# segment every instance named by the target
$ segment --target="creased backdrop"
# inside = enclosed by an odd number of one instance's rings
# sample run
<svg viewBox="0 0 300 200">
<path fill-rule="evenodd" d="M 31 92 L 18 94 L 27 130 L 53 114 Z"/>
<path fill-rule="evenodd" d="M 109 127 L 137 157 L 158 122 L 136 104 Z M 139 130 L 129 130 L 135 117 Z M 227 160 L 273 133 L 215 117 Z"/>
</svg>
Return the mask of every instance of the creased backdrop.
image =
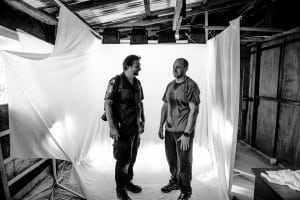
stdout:
<svg viewBox="0 0 300 200">
<path fill-rule="evenodd" d="M 143 193 L 133 195 L 135 199 L 174 199 L 179 193 L 161 194 L 160 187 L 167 182 L 169 177 L 167 164 L 164 153 L 163 141 L 159 140 L 157 136 L 160 115 L 161 99 L 167 83 L 172 80 L 172 65 L 174 60 L 179 57 L 185 57 L 190 63 L 188 75 L 199 83 L 201 91 L 201 100 L 199 117 L 197 123 L 194 154 L 193 177 L 193 199 L 228 199 L 228 192 L 231 186 L 231 175 L 234 161 L 236 142 L 239 92 L 239 19 L 232 22 L 229 28 L 215 38 L 209 41 L 207 45 L 194 44 L 152 45 L 104 45 L 92 35 L 87 27 L 71 13 L 62 6 L 60 12 L 57 39 L 52 52 L 51 46 L 43 45 L 30 48 L 31 38 L 25 35 L 19 38 L 25 53 L 1 51 L 6 66 L 6 78 L 8 83 L 11 151 L 13 157 L 30 158 L 34 157 L 63 159 L 72 162 L 74 168 L 73 175 L 87 199 L 115 199 L 113 171 L 114 172 L 111 141 L 108 136 L 108 125 L 99 119 L 103 111 L 104 95 L 108 80 L 122 71 L 122 61 L 129 54 L 141 55 L 142 70 L 139 77 L 143 85 L 145 96 L 146 128 L 143 135 L 135 169 L 135 181 L 144 187 Z M 211 149 L 210 153 L 201 146 Z M 36 44 L 40 43 L 35 39 Z"/>
</svg>

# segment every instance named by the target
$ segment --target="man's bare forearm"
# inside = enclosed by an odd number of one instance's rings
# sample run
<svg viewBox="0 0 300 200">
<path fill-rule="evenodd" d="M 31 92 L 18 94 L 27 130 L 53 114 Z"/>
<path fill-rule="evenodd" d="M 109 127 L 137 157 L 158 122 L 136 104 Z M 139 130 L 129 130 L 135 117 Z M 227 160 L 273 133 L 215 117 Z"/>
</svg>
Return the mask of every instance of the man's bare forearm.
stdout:
<svg viewBox="0 0 300 200">
<path fill-rule="evenodd" d="M 164 103 L 161 109 L 161 113 L 160 124 L 160 128 L 163 128 L 165 122 L 167 117 L 167 112 L 168 106 L 167 108 L 167 103 Z"/>
<path fill-rule="evenodd" d="M 115 123 L 114 120 L 113 111 L 112 107 L 113 101 L 111 100 L 105 100 L 105 109 L 106 115 L 110 129 L 115 129 L 117 128 Z"/>
<path fill-rule="evenodd" d="M 194 104 L 192 105 L 190 105 L 190 112 L 188 118 L 187 124 L 185 129 L 184 132 L 188 133 L 192 133 L 195 127 L 196 122 L 199 111 L 199 106 Z"/>
</svg>

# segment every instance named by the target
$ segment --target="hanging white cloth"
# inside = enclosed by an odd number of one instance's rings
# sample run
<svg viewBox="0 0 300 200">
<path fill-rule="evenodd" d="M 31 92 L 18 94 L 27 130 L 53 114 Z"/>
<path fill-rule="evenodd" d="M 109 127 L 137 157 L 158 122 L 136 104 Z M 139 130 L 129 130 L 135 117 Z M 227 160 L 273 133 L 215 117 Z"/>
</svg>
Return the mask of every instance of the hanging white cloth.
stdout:
<svg viewBox="0 0 300 200">
<path fill-rule="evenodd" d="M 240 21 L 239 18 L 230 22 L 230 26 L 220 34 L 214 38 L 208 41 L 207 47 L 208 49 L 208 65 L 207 76 L 209 79 L 207 82 L 207 95 L 205 99 L 207 100 L 205 108 L 207 109 L 208 121 L 208 139 L 209 149 L 211 150 L 214 163 L 217 168 L 218 174 L 221 180 L 222 189 L 225 191 L 230 191 L 232 184 L 232 176 L 235 157 L 237 137 L 239 104 L 240 82 Z"/>
<path fill-rule="evenodd" d="M 17 33 L 19 38 L 20 43 L 24 52 L 29 53 L 44 54 L 48 54 L 52 53 L 54 45 L 53 47 L 53 45 L 38 38 L 20 29 L 17 29 Z M 17 49 L 13 50 L 16 51 L 16 50 Z"/>
<path fill-rule="evenodd" d="M 235 149 L 239 79 L 239 24 L 235 22 L 216 39 L 209 42 L 208 47 L 204 45 L 102 45 L 90 32 L 88 27 L 62 6 L 60 12 L 57 38 L 53 52 L 49 54 L 15 53 L 1 51 L 5 59 L 9 94 L 9 107 L 11 150 L 12 156 L 23 158 L 55 158 L 71 161 L 74 167 L 73 176 L 88 200 L 115 199 L 114 172 L 114 163 L 111 142 L 108 135 L 108 125 L 99 119 L 103 111 L 104 95 L 108 80 L 122 70 L 121 62 L 127 55 L 132 54 L 142 55 L 142 70 L 139 77 L 144 88 L 145 100 L 146 125 L 135 169 L 135 180 L 144 187 L 143 193 L 135 195 L 134 199 L 174 199 L 179 193 L 161 194 L 160 187 L 167 182 L 169 177 L 167 163 L 164 155 L 163 142 L 158 139 L 157 135 L 163 92 L 168 82 L 172 80 L 172 65 L 174 60 L 179 57 L 185 57 L 190 63 L 188 75 L 198 82 L 201 90 L 200 114 L 197 123 L 194 154 L 193 187 L 194 191 L 192 199 L 222 200 L 228 198 L 228 193 Z M 203 134 L 207 136 L 210 146 L 214 149 L 213 154 L 219 177 L 217 176 L 207 151 L 200 148 L 200 142 Z M 205 65 L 207 58 L 207 48 L 211 49 L 211 59 L 214 63 Z M 215 63 L 216 57 L 221 60 Z"/>
</svg>

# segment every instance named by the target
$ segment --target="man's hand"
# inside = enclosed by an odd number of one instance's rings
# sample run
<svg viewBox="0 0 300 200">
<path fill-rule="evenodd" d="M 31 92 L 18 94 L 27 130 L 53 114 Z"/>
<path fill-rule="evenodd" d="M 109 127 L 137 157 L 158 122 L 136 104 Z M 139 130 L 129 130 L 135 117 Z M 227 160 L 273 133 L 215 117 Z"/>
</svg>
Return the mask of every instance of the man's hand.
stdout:
<svg viewBox="0 0 300 200">
<path fill-rule="evenodd" d="M 164 128 L 160 127 L 158 133 L 158 135 L 160 139 L 164 139 L 163 129 Z"/>
<path fill-rule="evenodd" d="M 118 139 L 120 136 L 118 131 L 119 130 L 115 128 L 111 128 L 110 131 L 110 137 L 116 141 L 118 141 Z"/>
<path fill-rule="evenodd" d="M 142 120 L 139 124 L 138 129 L 138 133 L 140 134 L 144 133 L 144 126 L 145 122 L 143 121 Z"/>
<path fill-rule="evenodd" d="M 187 149 L 191 146 L 189 144 L 190 138 L 183 135 L 181 137 L 177 139 L 177 141 L 181 141 L 181 143 L 180 148 L 184 151 L 189 150 Z"/>
</svg>

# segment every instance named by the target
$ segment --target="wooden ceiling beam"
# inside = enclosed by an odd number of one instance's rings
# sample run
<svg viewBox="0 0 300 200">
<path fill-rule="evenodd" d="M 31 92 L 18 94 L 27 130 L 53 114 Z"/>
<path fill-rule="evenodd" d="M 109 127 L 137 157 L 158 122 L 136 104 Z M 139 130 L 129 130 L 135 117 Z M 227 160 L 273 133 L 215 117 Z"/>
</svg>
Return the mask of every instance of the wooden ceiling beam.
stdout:
<svg viewBox="0 0 300 200">
<path fill-rule="evenodd" d="M 250 1 L 244 6 L 239 10 L 238 11 L 239 15 L 243 15 L 247 12 L 251 11 L 252 10 L 256 7 L 260 0 L 252 0 Z"/>
<path fill-rule="evenodd" d="M 173 21 L 173 17 L 175 10 L 172 6 L 171 8 L 164 9 L 150 12 L 153 15 L 158 15 L 157 19 L 144 19 L 142 18 L 146 16 L 144 15 L 135 15 L 128 18 L 124 18 L 119 20 L 113 21 L 109 23 L 101 24 L 94 25 L 96 31 L 102 28 L 107 28 L 112 27 L 123 26 L 127 27 L 132 26 L 145 26 L 162 23 L 169 22 Z M 237 2 L 226 7 L 215 8 L 211 9 L 200 6 L 201 4 L 197 3 L 192 5 L 198 5 L 198 7 L 194 7 L 190 6 L 193 4 L 187 4 L 187 8 L 192 8 L 192 10 L 187 11 L 186 14 L 186 18 L 194 17 L 195 16 L 200 15 L 204 15 L 206 10 L 209 14 L 223 12 L 227 10 L 244 4 L 244 1 L 240 1 L 242 2 Z M 141 19 L 133 22 L 129 22 L 139 18 Z M 159 16 L 160 15 L 165 15 L 163 16 Z"/>
<path fill-rule="evenodd" d="M 150 0 L 144 0 L 144 5 L 145 9 L 146 17 L 150 17 L 151 15 L 150 4 Z"/>
<path fill-rule="evenodd" d="M 158 16 L 158 18 L 152 18 L 154 19 L 148 18 L 144 18 L 146 17 L 145 14 L 134 15 L 134 16 L 123 18 L 119 20 L 112 21 L 108 23 L 105 23 L 94 25 L 91 26 L 96 29 L 100 27 L 104 28 L 108 28 L 110 26 L 114 26 L 121 25 L 125 23 L 129 23 L 134 20 L 136 21 L 131 23 L 136 23 L 140 24 L 144 22 L 146 23 L 149 22 L 151 23 L 156 21 L 154 20 L 158 20 L 158 22 L 161 23 L 161 21 L 163 21 L 167 18 L 172 20 L 172 18 L 166 16 L 171 15 L 173 15 L 175 9 L 172 7 L 169 8 L 163 9 L 162 10 L 152 11 L 151 14 L 153 16 Z M 88 18 L 87 21 L 93 18 Z M 166 15 L 160 17 L 159 15 Z M 163 20 L 159 20 L 160 18 Z"/>
<path fill-rule="evenodd" d="M 144 14 L 137 14 L 139 15 L 134 15 L 129 17 L 121 18 L 120 20 L 116 20 L 106 23 L 99 24 L 95 25 L 91 25 L 94 27 L 94 26 L 96 27 L 103 26 L 103 27 L 112 25 L 116 25 L 129 22 L 134 20 L 139 21 L 146 21 L 152 18 L 146 18 L 146 15 Z M 156 16 L 161 17 L 158 15 L 171 15 L 173 14 L 175 9 L 172 7 L 168 8 L 154 11 L 151 12 L 151 16 Z M 99 17 L 95 17 L 95 16 L 93 17 L 85 18 L 86 21 L 88 21 Z"/>
<path fill-rule="evenodd" d="M 58 20 L 56 18 L 49 14 L 43 11 L 37 9 L 24 2 L 20 0 L 4 0 L 5 3 L 18 10 L 25 13 L 34 18 L 46 24 L 51 25 L 56 25 L 58 24 Z"/>
<path fill-rule="evenodd" d="M 91 1 L 86 1 L 74 4 L 72 4 L 68 5 L 70 10 L 75 11 L 73 12 L 78 12 L 83 10 L 90 9 L 96 7 L 102 6 L 106 4 L 110 4 L 115 3 L 121 4 L 130 2 L 130 0 L 89 0 Z"/>
<path fill-rule="evenodd" d="M 265 32 L 276 33 L 280 33 L 284 31 L 281 29 L 268 28 L 258 27 L 240 27 L 240 31 L 257 32 Z M 227 26 L 204 26 L 205 29 L 210 30 L 223 30 L 227 28 Z"/>
<path fill-rule="evenodd" d="M 112 22 L 100 24 L 103 26 L 109 25 L 112 24 L 117 24 L 121 22 L 128 22 L 133 20 L 137 18 L 139 18 L 142 20 L 146 20 L 150 18 L 147 18 L 146 14 L 137 14 L 139 15 L 134 15 L 130 17 L 123 18 L 120 20 L 116 20 Z M 160 15 L 165 15 L 172 14 L 175 12 L 175 8 L 173 7 L 169 7 L 167 8 L 161 9 L 159 10 L 151 11 L 151 16 L 155 16 L 160 17 Z M 187 9 L 190 9 L 199 7 L 203 5 L 202 2 L 197 2 L 195 3 L 187 4 Z M 87 21 L 88 23 L 88 21 L 99 17 L 100 16 L 91 16 L 84 19 Z M 74 6 L 70 5 L 69 4 L 69 8 L 75 12 L 77 11 L 76 9 L 74 10 L 71 8 Z M 90 9 L 93 7 L 87 7 L 84 9 Z M 128 1 L 124 1 L 125 3 Z M 122 0 L 121 2 L 118 3 L 122 3 Z"/>
<path fill-rule="evenodd" d="M 71 10 L 75 12 L 77 12 L 88 9 L 94 8 L 108 4 L 116 3 L 121 4 L 128 3 L 132 1 L 130 0 L 89 0 L 91 1 L 86 1 L 78 3 L 68 5 Z M 189 8 L 197 6 L 203 5 L 203 4 L 202 0 L 201 2 L 198 2 L 187 4 L 187 8 Z M 153 11 L 151 13 L 150 7 L 150 0 L 144 0 L 146 15 L 147 13 L 148 8 L 145 7 L 147 6 L 145 2 L 146 1 L 148 1 L 149 3 L 149 10 L 152 16 L 153 14 L 154 16 Z"/>
<path fill-rule="evenodd" d="M 99 31 L 103 29 L 112 27 L 115 28 L 131 27 L 138 26 L 145 26 L 143 27 L 151 26 L 155 24 L 163 23 L 168 22 L 173 20 L 173 16 L 165 16 L 163 17 L 162 17 L 155 19 L 144 20 L 131 23 L 126 23 L 122 22 L 111 25 L 105 26 L 100 26 L 96 27 L 95 25 L 94 29 Z"/>
<path fill-rule="evenodd" d="M 260 27 L 240 27 L 241 32 L 242 31 L 249 32 L 260 32 L 277 33 L 282 33 L 283 31 L 284 30 L 280 29 L 264 28 Z M 196 25 L 182 25 L 180 29 L 181 30 L 190 30 L 191 27 L 198 28 L 203 28 L 206 30 L 222 31 L 223 30 L 227 28 L 229 26 L 214 26 Z M 126 26 L 126 24 L 122 24 L 124 25 L 115 26 L 111 28 L 116 28 L 120 30 L 118 31 L 130 30 L 134 27 L 132 26 Z M 154 25 L 148 25 L 150 26 L 146 27 L 146 30 L 157 30 L 161 27 L 160 26 Z M 299 32 L 300 28 L 298 28 L 297 31 Z M 99 29 L 100 33 L 102 30 L 103 29 Z M 140 24 L 141 26 L 143 25 L 141 24 Z"/>
<path fill-rule="evenodd" d="M 174 15 L 173 22 L 172 30 L 175 31 L 180 28 L 181 22 L 182 17 L 180 16 L 182 11 L 184 0 L 176 0 L 176 4 L 175 11 Z"/>
<path fill-rule="evenodd" d="M 156 19 L 144 20 L 138 20 L 140 21 L 126 23 L 127 20 L 128 22 L 128 19 L 125 21 L 122 20 L 115 23 L 107 24 L 95 25 L 94 27 L 99 29 L 100 28 L 118 27 L 141 26 L 147 26 L 161 23 L 170 22 L 174 20 L 174 17 L 172 13 L 169 15 L 160 17 Z M 202 10 L 204 9 L 199 9 L 201 8 L 193 10 L 187 12 L 186 17 L 187 18 L 192 17 L 196 15 L 204 14 L 206 12 Z M 221 12 L 225 10 L 218 10 L 214 9 L 207 12 L 214 12 L 212 13 Z M 134 19 L 136 19 L 137 18 L 133 16 L 130 21 L 131 21 Z"/>
</svg>

